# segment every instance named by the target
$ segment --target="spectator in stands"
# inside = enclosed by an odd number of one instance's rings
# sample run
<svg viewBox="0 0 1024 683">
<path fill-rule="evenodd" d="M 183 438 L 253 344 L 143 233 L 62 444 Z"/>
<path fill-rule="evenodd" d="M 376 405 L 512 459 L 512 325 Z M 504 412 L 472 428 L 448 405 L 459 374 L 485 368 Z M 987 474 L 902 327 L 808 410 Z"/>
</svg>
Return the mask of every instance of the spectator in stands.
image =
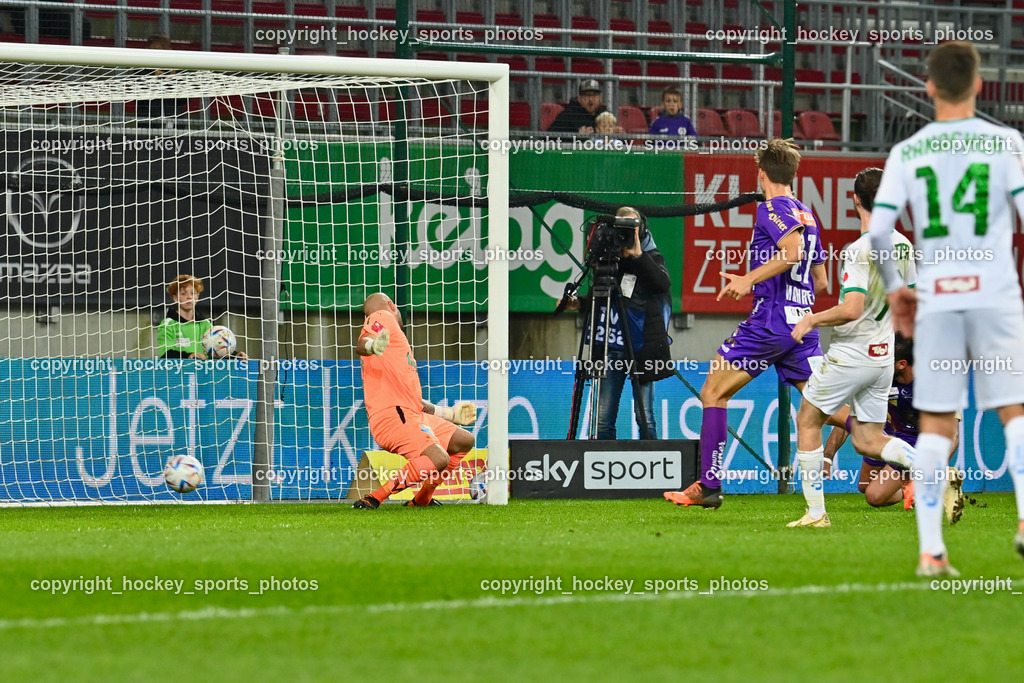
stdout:
<svg viewBox="0 0 1024 683">
<path fill-rule="evenodd" d="M 602 93 L 600 85 L 596 79 L 586 79 L 580 85 L 577 97 L 573 99 L 548 127 L 547 132 L 591 134 L 595 132 L 597 115 L 608 110 L 602 102 Z"/>
<path fill-rule="evenodd" d="M 689 118 L 682 113 L 682 98 L 680 89 L 675 86 L 670 86 L 663 91 L 662 98 L 662 110 L 657 118 L 650 126 L 649 133 L 653 135 L 696 136 L 697 132 Z"/>
<path fill-rule="evenodd" d="M 137 102 L 136 112 L 138 116 L 151 118 L 174 117 L 184 112 L 187 108 L 187 99 L 159 99 L 155 100 L 141 100 Z M 169 50 L 172 46 L 169 36 L 163 33 L 155 33 L 148 38 L 147 49 Z M 161 70 L 152 70 L 153 75 L 166 75 L 174 72 Z"/>
<path fill-rule="evenodd" d="M 622 130 L 618 125 L 617 117 L 610 112 L 606 111 L 597 115 L 595 119 L 595 130 L 597 134 L 607 136 L 612 135 Z"/>
<path fill-rule="evenodd" d="M 618 119 L 610 112 L 606 111 L 597 115 L 596 119 L 595 132 L 597 139 L 595 147 L 599 148 L 621 150 L 626 148 L 626 143 L 618 137 L 618 134 L 623 133 L 624 129 L 618 125 Z"/>
<path fill-rule="evenodd" d="M 158 326 L 158 356 L 163 359 L 190 359 L 207 360 L 200 340 L 214 326 L 209 319 L 198 318 L 196 309 L 199 297 L 204 290 L 204 286 L 200 278 L 183 273 L 172 280 L 166 290 L 174 303 L 168 309 L 165 317 Z M 242 360 L 249 360 L 244 352 L 238 350 L 232 357 Z"/>
</svg>

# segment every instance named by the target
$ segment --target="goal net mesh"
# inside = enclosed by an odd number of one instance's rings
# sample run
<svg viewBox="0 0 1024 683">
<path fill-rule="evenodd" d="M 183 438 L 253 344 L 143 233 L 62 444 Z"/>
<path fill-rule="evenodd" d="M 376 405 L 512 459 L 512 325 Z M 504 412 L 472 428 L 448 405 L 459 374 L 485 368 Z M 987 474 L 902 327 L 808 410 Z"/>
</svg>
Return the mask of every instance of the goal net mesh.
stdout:
<svg viewBox="0 0 1024 683">
<path fill-rule="evenodd" d="M 365 452 L 377 450 L 367 427 L 358 360 L 352 349 L 363 322 L 362 303 L 370 293 L 383 291 L 400 305 L 427 399 L 444 406 L 461 399 L 477 401 L 481 417 L 472 428 L 480 448 L 486 447 L 487 288 L 487 156 L 479 142 L 487 137 L 487 82 L 455 79 L 391 78 L 4 62 L 0 67 L 0 139 L 4 168 L 4 244 L 0 274 L 0 504 L 250 500 L 255 478 L 265 478 L 271 499 L 346 498 Z M 198 350 L 195 334 L 213 325 L 229 327 L 248 360 L 180 358 Z M 170 455 L 196 456 L 205 468 L 205 484 L 192 494 L 172 493 L 161 472 Z M 471 457 L 446 494 L 462 495 L 479 462 Z M 260 401 L 273 405 L 273 420 L 259 436 Z M 182 302 L 187 283 L 195 290 L 202 289 L 194 303 Z M 183 274 L 196 279 L 183 281 L 172 301 L 168 287 Z M 260 379 L 269 377 L 272 396 L 260 396 Z M 266 466 L 253 469 L 263 438 Z"/>
</svg>

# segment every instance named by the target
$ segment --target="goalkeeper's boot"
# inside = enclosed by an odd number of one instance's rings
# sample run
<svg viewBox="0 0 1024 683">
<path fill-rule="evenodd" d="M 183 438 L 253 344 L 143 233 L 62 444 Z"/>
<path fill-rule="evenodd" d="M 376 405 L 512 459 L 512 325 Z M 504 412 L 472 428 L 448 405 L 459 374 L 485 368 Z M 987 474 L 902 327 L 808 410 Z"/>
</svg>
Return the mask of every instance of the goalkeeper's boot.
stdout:
<svg viewBox="0 0 1024 683">
<path fill-rule="evenodd" d="M 405 502 L 404 505 L 406 507 L 421 507 L 436 506 L 440 506 L 443 504 L 441 502 L 433 498 L 428 503 L 424 505 L 420 505 L 416 503 L 415 499 L 411 499 Z"/>
<path fill-rule="evenodd" d="M 915 499 L 914 486 L 914 482 L 911 480 L 906 482 L 902 485 L 903 499 L 903 508 L 908 511 L 914 509 Z"/>
<path fill-rule="evenodd" d="M 676 491 L 668 491 L 663 494 L 665 499 L 678 505 L 689 506 L 698 505 L 702 507 L 716 509 L 721 506 L 723 497 L 721 488 L 714 489 L 705 486 L 698 480 L 682 492 Z"/>
<path fill-rule="evenodd" d="M 960 573 L 953 567 L 949 563 L 948 556 L 944 555 L 940 557 L 933 556 L 927 553 L 921 553 L 916 575 L 923 578 L 936 577 L 950 577 L 955 578 L 960 576 Z"/>
<path fill-rule="evenodd" d="M 808 511 L 803 517 L 787 524 L 787 527 L 792 528 L 804 527 L 825 528 L 831 527 L 831 523 L 827 513 L 824 513 L 822 517 L 816 519 L 811 517 Z"/>
<path fill-rule="evenodd" d="M 1020 522 L 1018 531 L 1015 537 L 1014 546 L 1017 552 L 1024 558 L 1024 521 Z"/>
<path fill-rule="evenodd" d="M 353 509 L 378 509 L 382 503 L 368 493 L 367 495 L 353 503 Z"/>
<path fill-rule="evenodd" d="M 961 520 L 965 506 L 965 497 L 962 488 L 964 478 L 961 472 L 953 467 L 947 467 L 948 480 L 948 484 L 944 492 L 943 506 L 946 517 L 951 526 Z"/>
</svg>

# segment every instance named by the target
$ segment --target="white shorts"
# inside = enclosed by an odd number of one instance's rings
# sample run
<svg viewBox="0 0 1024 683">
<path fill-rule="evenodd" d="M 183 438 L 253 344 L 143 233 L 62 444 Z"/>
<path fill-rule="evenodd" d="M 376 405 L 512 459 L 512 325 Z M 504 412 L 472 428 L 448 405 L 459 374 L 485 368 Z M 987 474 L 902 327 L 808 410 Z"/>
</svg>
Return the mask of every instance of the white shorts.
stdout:
<svg viewBox="0 0 1024 683">
<path fill-rule="evenodd" d="M 851 415 L 856 416 L 860 422 L 885 424 L 888 411 L 888 399 L 894 371 L 892 364 L 876 366 L 841 363 L 826 353 L 824 360 L 807 381 L 802 398 L 831 416 L 848 403 L 851 407 Z"/>
<path fill-rule="evenodd" d="M 990 309 L 975 309 L 964 311 L 919 313 L 915 322 L 915 387 L 913 404 L 916 409 L 936 413 L 953 412 L 967 407 L 968 391 L 968 372 L 973 370 L 976 406 L 981 411 L 1024 403 L 1024 314 L 1020 310 Z"/>
</svg>

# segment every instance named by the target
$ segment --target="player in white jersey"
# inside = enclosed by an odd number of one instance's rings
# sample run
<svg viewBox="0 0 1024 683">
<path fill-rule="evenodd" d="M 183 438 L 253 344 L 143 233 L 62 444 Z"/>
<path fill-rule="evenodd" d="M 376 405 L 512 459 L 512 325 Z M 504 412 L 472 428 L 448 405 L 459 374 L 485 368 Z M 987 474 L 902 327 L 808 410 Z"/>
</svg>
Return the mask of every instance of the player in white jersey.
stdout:
<svg viewBox="0 0 1024 683">
<path fill-rule="evenodd" d="M 893 376 L 895 339 L 886 296 L 878 271 L 871 264 L 867 230 L 874 198 L 882 176 L 882 169 L 870 168 L 858 173 L 854 185 L 854 204 L 861 221 L 862 235 L 844 250 L 839 304 L 824 311 L 807 315 L 793 328 L 792 337 L 798 341 L 817 327 L 834 327 L 831 344 L 822 362 L 814 371 L 804 389 L 802 403 L 797 415 L 798 437 L 797 458 L 800 466 L 802 487 L 809 511 L 789 527 L 828 527 L 832 524 L 825 510 L 823 487 L 823 453 L 822 430 L 829 416 L 850 404 L 853 447 L 862 455 L 874 457 L 909 468 L 914 455 L 912 447 L 900 438 L 883 434 L 888 412 L 888 397 Z M 911 285 L 917 280 L 909 239 L 897 233 L 895 254 L 899 275 Z"/>
<path fill-rule="evenodd" d="M 1015 487 L 1019 523 L 1014 546 L 1024 556 L 1024 308 L 1012 251 L 1013 203 L 1019 216 L 1024 214 L 1024 141 L 1017 131 L 975 119 L 975 98 L 981 87 L 979 52 L 969 43 L 956 41 L 937 46 L 928 57 L 927 93 L 935 101 L 935 121 L 892 149 L 877 196 L 869 233 L 898 331 L 911 337 L 917 329 L 915 406 L 920 412 L 920 431 L 912 473 L 916 490 L 916 513 L 920 544 L 918 576 L 956 576 L 942 539 L 942 480 L 957 410 L 966 406 L 968 378 L 961 370 L 950 371 L 953 362 L 986 360 L 996 371 L 974 373 L 976 403 L 980 410 L 996 410 L 1005 430 L 1008 466 Z M 920 277 L 915 292 L 909 289 L 888 256 L 892 250 L 892 229 L 902 208 L 909 205 L 913 219 Z"/>
</svg>

